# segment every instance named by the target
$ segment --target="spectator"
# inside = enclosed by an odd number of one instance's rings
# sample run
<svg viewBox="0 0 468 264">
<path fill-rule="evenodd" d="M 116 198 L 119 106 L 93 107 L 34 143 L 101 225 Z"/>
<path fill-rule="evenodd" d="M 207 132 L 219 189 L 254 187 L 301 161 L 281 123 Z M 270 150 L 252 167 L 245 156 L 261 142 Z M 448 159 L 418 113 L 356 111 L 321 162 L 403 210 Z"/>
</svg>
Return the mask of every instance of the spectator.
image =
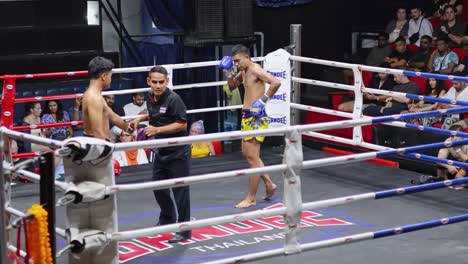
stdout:
<svg viewBox="0 0 468 264">
<path fill-rule="evenodd" d="M 70 118 L 69 114 L 64 110 L 60 101 L 52 100 L 46 101 L 46 107 L 43 115 L 41 119 L 41 123 L 46 124 L 50 124 L 62 122 L 69 122 Z M 71 136 L 72 136 L 70 127 L 60 127 L 54 128 L 45 129 L 44 133 L 46 137 L 57 140 L 63 140 Z M 64 167 L 62 158 L 56 156 L 55 161 L 55 177 L 57 181 L 63 179 L 64 173 Z"/>
<path fill-rule="evenodd" d="M 468 162 L 468 145 L 464 145 L 462 146 L 455 146 L 453 147 L 440 149 L 438 153 L 438 158 L 447 159 L 454 159 L 463 162 Z M 449 178 L 453 178 L 457 179 L 462 178 L 466 176 L 466 169 L 462 168 L 448 164 L 438 163 L 437 173 L 437 177 L 441 180 L 448 180 Z M 462 137 L 456 136 L 452 136 L 444 141 L 448 144 L 454 141 L 465 139 Z M 463 128 L 459 125 L 454 125 L 450 126 L 449 130 L 456 131 L 463 131 Z M 456 190 L 463 189 L 466 185 L 453 186 Z"/>
<path fill-rule="evenodd" d="M 123 107 L 125 117 L 126 116 L 135 116 L 148 113 L 147 112 L 147 104 L 145 98 L 145 93 L 142 92 L 138 93 L 134 93 L 132 96 L 132 102 L 127 104 Z M 142 126 L 148 126 L 149 122 L 146 121 L 141 123 Z"/>
<path fill-rule="evenodd" d="M 439 80 L 433 78 L 429 78 L 426 83 L 425 96 L 429 96 L 433 97 L 442 98 L 446 94 L 447 90 L 445 86 L 445 81 Z M 422 100 L 417 103 L 409 106 L 409 112 L 421 112 L 435 110 L 439 108 L 439 103 L 426 102 Z M 423 124 L 425 126 L 432 126 L 434 123 L 441 122 L 442 119 L 440 115 L 435 117 L 429 117 L 417 119 L 413 123 Z"/>
<path fill-rule="evenodd" d="M 408 44 L 414 44 L 420 47 L 420 41 L 421 37 L 427 35 L 432 36 L 433 32 L 433 29 L 431 24 L 428 20 L 423 17 L 421 7 L 415 7 L 411 9 L 411 18 L 409 22 L 408 32 L 406 36 Z"/>
<path fill-rule="evenodd" d="M 82 114 L 82 97 L 77 97 L 74 102 L 74 106 L 70 108 L 68 112 L 71 117 L 71 121 L 79 121 L 83 119 Z M 82 125 L 78 125 L 76 126 L 72 126 L 73 136 L 83 136 L 83 132 Z"/>
<path fill-rule="evenodd" d="M 451 5 L 447 5 L 444 9 L 446 19 L 439 24 L 434 33 L 434 37 L 437 39 L 445 38 L 449 40 L 449 47 L 460 47 L 463 41 L 465 33 L 465 26 L 464 21 L 460 18 L 456 16 L 456 8 Z"/>
<path fill-rule="evenodd" d="M 406 41 L 404 37 L 398 37 L 396 41 L 395 42 L 395 49 L 389 56 L 384 59 L 384 62 L 388 63 L 392 69 L 393 68 L 403 69 L 406 67 L 407 63 L 412 55 L 412 53 L 406 49 Z"/>
<path fill-rule="evenodd" d="M 449 50 L 447 39 L 443 38 L 437 39 L 437 49 L 433 51 L 431 55 L 427 66 L 429 72 L 435 72 L 443 74 L 450 74 L 458 63 L 459 61 L 457 54 Z"/>
<path fill-rule="evenodd" d="M 122 117 L 125 116 L 124 112 L 122 108 L 115 105 L 115 95 L 105 95 L 107 96 L 103 96 L 105 100 L 107 105 L 110 107 L 113 112 Z M 113 142 L 117 142 L 120 136 L 121 129 L 116 126 L 114 126 L 109 120 L 109 129 L 110 127 L 109 134 L 109 139 Z"/>
<path fill-rule="evenodd" d="M 123 111 L 122 107 L 117 106 L 115 103 L 115 95 L 106 95 L 104 96 L 103 96 L 107 104 L 112 110 L 112 111 L 121 117 L 125 115 L 124 111 Z"/>
<path fill-rule="evenodd" d="M 408 104 L 410 103 L 410 99 L 405 97 L 393 96 L 378 96 L 378 102 L 383 102 L 387 103 L 384 106 L 380 105 L 371 105 L 363 109 L 363 114 L 373 116 L 379 116 L 397 114 L 401 113 L 403 111 L 408 110 Z M 397 84 L 393 87 L 392 91 L 402 93 L 419 94 L 419 87 L 415 83 L 410 81 L 407 76 L 403 75 L 395 75 L 394 79 Z"/>
<path fill-rule="evenodd" d="M 468 76 L 468 56 L 465 56 L 461 62 L 458 66 L 456 66 L 455 70 L 452 72 L 457 73 L 461 73 L 462 76 Z"/>
<path fill-rule="evenodd" d="M 195 142 L 197 143 L 192 143 L 191 150 L 191 154 L 192 158 L 206 157 L 207 156 L 215 155 L 215 152 L 214 147 L 211 142 Z M 191 125 L 190 131 L 190 135 L 197 135 L 204 134 L 205 131 L 203 122 L 202 120 L 198 120 Z"/>
<path fill-rule="evenodd" d="M 113 159 L 117 160 L 122 167 L 125 166 L 132 166 L 136 165 L 147 164 L 148 163 L 148 159 L 144 149 L 133 149 L 135 150 L 118 151 L 114 152 L 113 155 Z M 136 140 L 135 133 L 134 134 L 130 134 L 120 129 L 120 133 L 119 137 L 118 142 L 132 142 Z"/>
<path fill-rule="evenodd" d="M 41 124 L 52 124 L 62 122 L 69 122 L 70 118 L 69 114 L 65 111 L 63 111 L 62 105 L 60 101 L 52 100 L 46 101 L 46 107 L 43 115 L 41 119 Z M 44 135 L 49 138 L 57 140 L 64 140 L 70 136 L 70 130 L 66 127 L 60 127 L 56 128 L 50 128 L 44 130 Z"/>
<path fill-rule="evenodd" d="M 369 54 L 366 59 L 366 64 L 372 66 L 377 66 L 381 64 L 387 56 L 389 56 L 392 51 L 390 47 L 388 42 L 389 38 L 389 35 L 385 32 L 381 32 L 380 34 L 379 32 L 377 46 L 373 48 Z"/>
<path fill-rule="evenodd" d="M 463 0 L 433 0 L 427 7 L 426 17 L 431 17 L 440 18 L 443 20 L 445 19 L 444 8 L 449 5 L 451 5 L 455 7 L 457 16 L 461 16 L 463 12 Z"/>
<path fill-rule="evenodd" d="M 466 89 L 466 83 L 461 81 L 453 81 L 453 85 L 448 91 L 442 98 L 452 100 L 457 100 L 468 101 L 468 89 Z M 443 129 L 447 129 L 460 120 L 459 115 L 460 114 L 455 114 L 445 118 L 442 127 Z M 447 108 L 460 107 L 456 105 L 445 104 L 441 104 L 440 103 L 439 108 L 445 109 Z M 462 76 L 459 74 L 453 74 L 456 76 Z"/>
<path fill-rule="evenodd" d="M 42 110 L 40 102 L 30 102 L 25 104 L 25 116 L 23 117 L 21 125 L 39 125 L 41 122 L 41 116 Z M 24 152 L 39 151 L 47 149 L 47 147 L 37 144 L 24 141 L 20 141 L 23 147 L 22 149 Z M 31 129 L 30 132 L 31 135 L 39 136 L 43 136 L 42 129 Z"/>
<path fill-rule="evenodd" d="M 369 85 L 369 88 L 385 90 L 391 91 L 394 84 L 393 79 L 390 74 L 384 73 L 378 73 L 373 76 Z M 363 108 L 364 108 L 370 105 L 376 105 L 381 104 L 383 107 L 384 103 L 379 102 L 378 98 L 379 96 L 369 93 L 364 93 L 363 95 L 364 103 Z M 354 100 L 350 101 L 344 102 L 338 106 L 338 111 L 353 112 L 354 108 Z M 384 64 L 380 67 L 388 67 L 388 64 Z"/>
<path fill-rule="evenodd" d="M 134 93 L 132 96 L 132 102 L 125 105 L 123 108 L 125 116 L 134 116 L 147 113 L 147 107 L 145 99 L 145 94 L 141 92 L 139 93 Z"/>
<path fill-rule="evenodd" d="M 413 54 L 413 55 L 410 59 L 407 64 L 409 70 L 418 71 L 426 71 L 427 69 L 427 64 L 430 58 L 431 53 L 430 50 L 430 46 L 432 42 L 432 38 L 427 35 L 425 35 L 421 37 L 420 43 L 420 47 L 417 52 Z"/>
<path fill-rule="evenodd" d="M 401 7 L 397 9 L 396 14 L 396 19 L 390 21 L 387 25 L 385 31 L 389 36 L 389 42 L 392 43 L 399 37 L 403 37 L 407 35 L 408 29 L 407 17 L 407 13 L 406 9 Z"/>
</svg>

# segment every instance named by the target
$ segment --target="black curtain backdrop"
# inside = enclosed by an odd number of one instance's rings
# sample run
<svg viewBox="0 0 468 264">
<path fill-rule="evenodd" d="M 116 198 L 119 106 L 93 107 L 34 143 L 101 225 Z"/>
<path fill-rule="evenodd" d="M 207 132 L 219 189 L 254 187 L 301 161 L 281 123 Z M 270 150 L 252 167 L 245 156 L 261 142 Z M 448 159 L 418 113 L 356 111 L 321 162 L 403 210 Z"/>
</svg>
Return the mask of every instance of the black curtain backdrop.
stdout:
<svg viewBox="0 0 468 264">
<path fill-rule="evenodd" d="M 182 63 L 191 62 L 199 62 L 215 60 L 214 46 L 199 48 L 184 47 L 182 43 L 162 45 L 148 42 L 136 42 L 137 47 L 144 56 L 144 66 Z M 206 88 L 200 88 L 177 90 L 177 92 L 182 98 L 188 109 L 196 109 L 213 107 L 217 106 L 217 87 L 208 87 Z M 216 81 L 216 70 L 213 66 L 187 69 L 175 70 L 173 76 L 173 84 L 185 84 Z M 218 115 L 216 111 L 209 113 L 204 113 L 189 115 L 189 124 L 196 120 L 203 119 L 205 123 L 205 130 L 209 133 L 218 131 Z M 148 87 L 146 80 L 147 73 L 133 73 L 125 75 L 133 80 L 133 88 L 139 88 Z M 123 58 L 123 67 L 134 67 L 143 65 L 135 65 L 132 59 L 124 51 Z"/>
<path fill-rule="evenodd" d="M 148 12 L 152 19 L 152 20 L 159 30 L 166 32 L 182 32 L 184 23 L 184 0 L 144 0 L 145 5 Z"/>
<path fill-rule="evenodd" d="M 290 44 L 290 24 L 302 24 L 302 56 L 324 59 L 341 61 L 345 53 L 350 51 L 351 43 L 351 10 L 350 6 L 352 1 L 330 0 L 315 0 L 311 3 L 300 5 L 290 6 L 279 8 L 272 8 L 254 7 L 254 27 L 255 31 L 263 32 L 265 37 L 265 54 L 286 46 Z M 302 75 L 310 78 L 319 76 L 321 67 L 307 63 L 302 63 Z"/>
</svg>

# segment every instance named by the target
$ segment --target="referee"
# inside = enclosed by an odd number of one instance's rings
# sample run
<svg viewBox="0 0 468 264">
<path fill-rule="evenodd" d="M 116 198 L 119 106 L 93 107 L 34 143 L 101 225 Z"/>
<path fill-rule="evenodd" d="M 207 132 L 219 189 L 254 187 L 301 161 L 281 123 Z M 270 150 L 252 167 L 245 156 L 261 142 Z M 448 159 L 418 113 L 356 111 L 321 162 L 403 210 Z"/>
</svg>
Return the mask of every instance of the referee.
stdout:
<svg viewBox="0 0 468 264">
<path fill-rule="evenodd" d="M 137 128 L 140 121 L 149 121 L 150 125 L 144 128 L 145 133 L 147 137 L 164 138 L 187 136 L 187 130 L 186 107 L 181 98 L 167 87 L 169 80 L 167 70 L 163 67 L 159 66 L 155 66 L 148 72 L 147 82 L 151 89 L 151 93 L 147 101 L 148 113 L 140 116 L 132 121 L 133 127 Z M 155 181 L 187 176 L 190 176 L 190 145 L 159 148 L 155 156 L 153 167 L 153 180 Z M 154 195 L 161 210 L 158 225 L 163 225 L 180 222 L 185 222 L 190 220 L 190 201 L 189 186 L 180 187 L 154 191 Z M 191 231 L 185 231 L 183 232 L 177 232 L 168 242 L 175 243 L 191 238 Z"/>
</svg>

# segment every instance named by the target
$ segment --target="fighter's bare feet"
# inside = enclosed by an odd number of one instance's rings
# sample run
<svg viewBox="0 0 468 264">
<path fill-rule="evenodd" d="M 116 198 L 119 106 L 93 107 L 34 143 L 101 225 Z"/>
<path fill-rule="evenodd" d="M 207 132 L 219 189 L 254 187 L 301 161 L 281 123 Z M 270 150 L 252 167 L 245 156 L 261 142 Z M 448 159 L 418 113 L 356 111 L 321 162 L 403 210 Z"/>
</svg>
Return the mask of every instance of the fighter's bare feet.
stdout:
<svg viewBox="0 0 468 264">
<path fill-rule="evenodd" d="M 272 184 L 270 188 L 266 187 L 266 193 L 264 197 L 261 199 L 266 200 L 270 200 L 273 196 L 277 188 L 277 185 L 273 184 Z"/>
<path fill-rule="evenodd" d="M 253 201 L 248 199 L 246 199 L 242 201 L 236 205 L 234 206 L 237 208 L 248 208 L 248 207 L 256 205 L 256 201 L 254 199 Z"/>
</svg>

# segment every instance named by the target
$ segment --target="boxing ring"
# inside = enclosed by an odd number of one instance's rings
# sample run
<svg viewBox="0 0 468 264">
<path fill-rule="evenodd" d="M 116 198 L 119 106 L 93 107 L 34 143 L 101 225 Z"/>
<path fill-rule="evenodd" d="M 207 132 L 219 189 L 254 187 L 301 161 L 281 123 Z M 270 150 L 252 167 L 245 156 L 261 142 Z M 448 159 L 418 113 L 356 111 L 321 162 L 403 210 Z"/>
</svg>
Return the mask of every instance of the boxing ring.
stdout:
<svg viewBox="0 0 468 264">
<path fill-rule="evenodd" d="M 70 226 L 63 228 L 53 226 L 48 229 L 67 239 L 70 263 L 119 263 L 119 241 L 131 241 L 143 237 L 157 237 L 164 234 L 201 228 L 264 219 L 281 216 L 275 220 L 283 227 L 284 247 L 220 259 L 215 255 L 210 263 L 243 263 L 277 256 L 294 255 L 307 251 L 393 236 L 421 230 L 459 223 L 468 220 L 468 213 L 427 220 L 416 223 L 332 238 L 308 243 L 300 243 L 300 236 L 304 212 L 317 209 L 409 195 L 468 183 L 468 178 L 449 180 L 433 183 L 339 196 L 334 198 L 303 202 L 302 175 L 306 170 L 345 165 L 366 160 L 401 155 L 416 160 L 453 165 L 462 168 L 468 168 L 467 163 L 438 158 L 418 153 L 424 150 L 468 145 L 467 133 L 409 124 L 402 121 L 417 118 L 464 113 L 468 111 L 468 102 L 386 91 L 364 87 L 362 80 L 362 71 L 379 72 L 440 79 L 468 81 L 468 78 L 374 67 L 308 58 L 292 54 L 287 58 L 294 65 L 290 79 L 293 84 L 311 84 L 352 91 L 356 94 L 353 114 L 301 104 L 297 101 L 289 103 L 290 109 L 316 112 L 350 118 L 350 120 L 313 124 L 289 124 L 260 131 L 236 131 L 175 138 L 123 143 L 112 143 L 86 138 L 72 138 L 62 142 L 26 134 L 19 132 L 32 129 L 80 125 L 82 121 L 42 125 L 13 127 L 14 103 L 76 98 L 83 94 L 21 98 L 15 96 L 16 80 L 29 78 L 62 78 L 88 75 L 85 71 L 58 73 L 14 75 L 3 76 L 4 86 L 2 104 L 2 126 L 0 130 L 0 140 L 6 142 L 10 139 L 26 141 L 50 147 L 55 152 L 10 155 L 9 144 L 0 144 L 3 157 L 0 184 L 5 191 L 0 196 L 0 202 L 5 205 L 0 208 L 0 220 L 6 223 L 6 213 L 21 218 L 26 214 L 11 206 L 11 179 L 15 174 L 36 182 L 48 177 L 48 182 L 64 193 L 59 200 L 59 205 L 66 207 L 67 223 L 73 226 L 77 224 L 84 228 L 69 232 Z M 107 172 L 101 181 L 94 176 L 85 177 L 86 171 L 75 166 L 71 160 L 79 159 L 87 169 L 97 165 L 91 162 L 96 158 L 79 157 L 74 144 L 79 144 L 79 151 L 88 148 L 110 148 L 113 152 L 141 148 L 160 148 L 209 141 L 240 140 L 246 136 L 285 136 L 284 162 L 254 169 L 246 168 L 229 171 L 221 171 L 162 181 L 125 184 L 116 184 L 111 168 L 111 157 L 102 157 L 102 170 Z M 117 196 L 125 193 L 163 189 L 191 185 L 198 186 L 209 183 L 240 179 L 246 181 L 246 177 L 266 173 L 283 175 L 283 206 L 237 213 L 180 223 L 120 231 L 117 216 Z M 362 135 L 362 126 L 380 124 L 436 133 L 448 136 L 455 135 L 466 138 L 449 143 L 442 142 L 395 149 L 364 142 Z M 462 106 L 457 108 L 379 117 L 362 116 L 363 92 L 400 97 Z M 320 158 L 305 160 L 302 139 L 303 135 L 366 148 L 372 151 L 344 156 Z M 351 69 L 355 77 L 355 85 L 339 84 L 303 78 L 297 74 L 298 63 L 307 63 Z M 24 164 L 13 164 L 13 158 L 29 158 L 37 160 L 48 154 L 49 163 L 55 154 L 64 157 L 66 174 L 70 173 L 65 182 L 54 181 L 53 174 L 45 175 L 46 170 L 41 170 L 41 175 L 24 170 Z M 95 216 L 112 225 L 102 229 L 92 228 L 86 224 L 73 222 L 74 210 L 81 210 L 81 206 L 92 206 L 103 201 L 114 207 L 106 216 Z M 349 139 L 324 134 L 319 131 L 346 127 L 353 127 L 353 138 Z M 219 61 L 163 65 L 172 70 L 200 67 L 217 66 Z M 171 86 L 173 90 L 205 87 L 215 87 L 226 84 L 224 80 L 203 83 Z M 241 109 L 241 105 L 188 110 L 188 114 L 195 113 Z M 153 66 L 115 69 L 113 73 L 146 72 Z M 107 91 L 102 94 L 125 94 L 150 91 L 149 87 L 117 91 Z M 9 241 L 1 246 L 15 252 L 19 249 Z M 7 241 L 5 224 L 1 229 L 2 241 Z M 82 182 L 93 185 L 93 192 L 89 193 L 89 185 L 83 187 Z M 265 61 L 265 57 L 253 59 L 260 62 Z M 123 117 L 130 120 L 135 117 Z M 26 252 L 20 252 L 22 258 Z M 81 201 L 76 201 L 79 194 Z"/>
</svg>

